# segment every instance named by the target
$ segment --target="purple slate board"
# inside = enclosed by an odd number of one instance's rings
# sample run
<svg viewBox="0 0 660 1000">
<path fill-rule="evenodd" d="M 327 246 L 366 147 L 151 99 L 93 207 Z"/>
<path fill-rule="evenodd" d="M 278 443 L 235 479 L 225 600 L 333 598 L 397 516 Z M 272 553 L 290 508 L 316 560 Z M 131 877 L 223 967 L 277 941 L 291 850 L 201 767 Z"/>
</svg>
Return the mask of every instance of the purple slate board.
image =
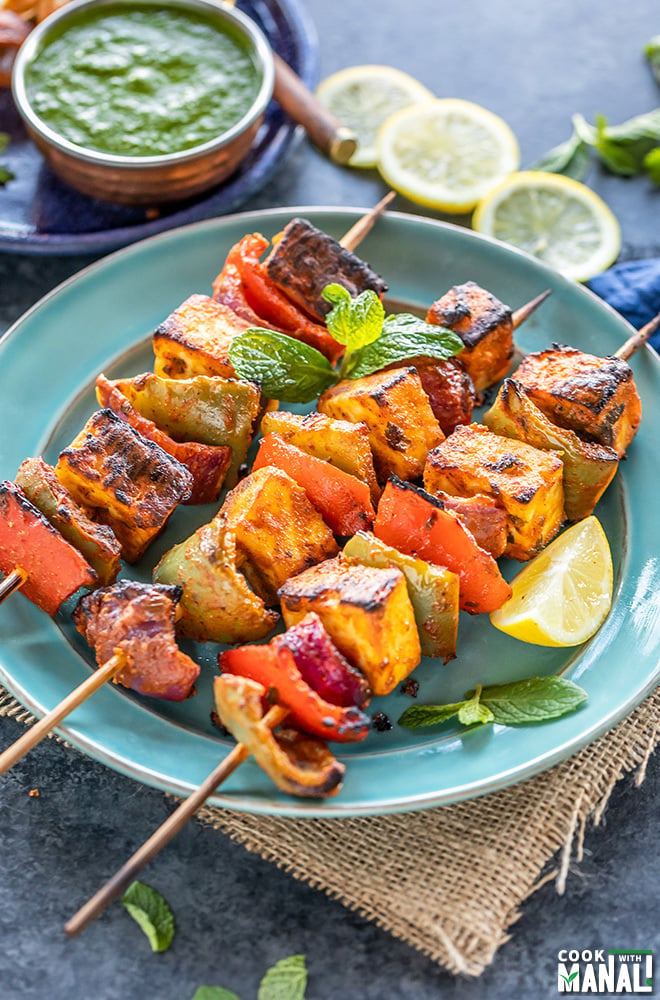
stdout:
<svg viewBox="0 0 660 1000">
<path fill-rule="evenodd" d="M 177 226 L 233 212 L 264 185 L 278 168 L 300 132 L 275 102 L 271 102 L 253 148 L 236 173 L 219 187 L 196 198 L 163 207 L 157 217 L 149 219 L 144 208 L 108 204 L 79 194 L 61 181 L 47 168 L 39 152 L 27 136 L 8 90 L 0 90 L 0 131 L 10 134 L 10 144 L 0 156 L 0 162 L 14 172 L 16 178 L 0 189 L 0 251 L 30 254 L 104 253 Z M 299 0 L 242 0 L 237 6 L 259 25 L 273 48 L 298 74 L 309 87 L 314 87 L 318 77 L 318 44 L 314 27 Z"/>
</svg>

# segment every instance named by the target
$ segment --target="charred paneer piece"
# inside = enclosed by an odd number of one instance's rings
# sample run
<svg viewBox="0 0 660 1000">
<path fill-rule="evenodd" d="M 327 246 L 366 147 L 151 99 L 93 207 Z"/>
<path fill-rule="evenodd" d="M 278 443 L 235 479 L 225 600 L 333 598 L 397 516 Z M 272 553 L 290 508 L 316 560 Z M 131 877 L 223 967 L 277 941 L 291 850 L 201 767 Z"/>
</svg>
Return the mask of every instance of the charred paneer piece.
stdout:
<svg viewBox="0 0 660 1000">
<path fill-rule="evenodd" d="M 483 416 L 483 421 L 494 433 L 526 442 L 537 448 L 552 451 L 559 455 L 564 465 L 563 481 L 565 513 L 568 521 L 577 521 L 591 514 L 598 501 L 616 473 L 618 466 L 618 455 L 614 449 L 594 442 L 584 441 L 573 431 L 556 425 L 538 408 L 519 383 L 512 379 L 506 379 L 503 384 L 493 405 Z"/>
<path fill-rule="evenodd" d="M 123 580 L 81 598 L 73 614 L 75 626 L 94 649 L 98 665 L 102 666 L 110 660 L 118 647 L 125 655 L 126 663 L 113 678 L 113 682 L 148 696 L 179 702 L 191 695 L 200 667 L 177 647 L 174 635 L 174 625 L 182 592 L 180 587 L 149 584 Z"/>
<path fill-rule="evenodd" d="M 466 346 L 456 355 L 472 380 L 475 392 L 479 393 L 503 378 L 509 369 L 514 351 L 512 314 L 510 308 L 472 280 L 464 284 L 455 286 L 431 306 L 426 317 L 427 322 L 453 329 L 461 338 Z"/>
<path fill-rule="evenodd" d="M 443 492 L 466 497 L 482 494 L 496 498 L 507 514 L 507 544 L 503 555 L 526 561 L 543 548 L 558 532 L 564 519 L 563 464 L 556 454 L 535 448 L 523 442 L 499 436 L 480 424 L 459 427 L 440 446 L 430 453 L 424 475 L 424 487 L 432 494 Z"/>
<path fill-rule="evenodd" d="M 228 351 L 234 336 L 245 331 L 251 325 L 227 306 L 203 294 L 193 294 L 164 320 L 153 333 L 154 367 L 155 374 L 173 378 L 189 378 L 196 375 L 220 376 L 227 378 L 235 378 L 235 373 L 229 360 Z"/>
<path fill-rule="evenodd" d="M 393 566 L 383 568 L 350 564 L 338 558 L 326 561 L 288 580 L 279 590 L 283 616 L 287 627 L 296 624 L 310 612 L 316 613 L 336 646 L 344 656 L 364 673 L 374 694 L 386 695 L 417 666 L 421 657 L 419 637 L 404 575 L 401 570 Z"/>
<path fill-rule="evenodd" d="M 381 492 L 377 482 L 367 426 L 363 423 L 354 423 L 333 418 L 318 412 L 302 415 L 277 410 L 264 415 L 261 426 L 263 436 L 274 432 L 284 440 L 310 455 L 328 462 L 342 471 L 354 476 L 369 486 L 372 502 L 376 505 Z"/>
<path fill-rule="evenodd" d="M 100 585 L 106 586 L 114 582 L 120 570 L 121 547 L 112 529 L 108 526 L 94 522 L 59 481 L 53 468 L 41 458 L 28 458 L 19 467 L 15 480 L 30 500 L 71 545 L 78 549 L 97 574 Z"/>
<path fill-rule="evenodd" d="M 551 349 L 529 354 L 515 372 L 515 378 L 535 404 L 555 424 L 572 430 L 585 438 L 613 448 L 619 456 L 623 455 L 638 429 L 641 419 L 641 403 L 634 381 L 632 370 L 626 361 L 615 357 L 601 358 L 567 346 L 554 344 Z"/>
<path fill-rule="evenodd" d="M 267 274 L 284 292 L 289 298 L 321 323 L 332 307 L 322 296 L 322 290 L 328 284 L 337 283 L 346 288 L 353 297 L 370 288 L 380 297 L 386 292 L 388 287 L 379 275 L 365 262 L 350 251 L 346 250 L 334 239 L 304 219 L 295 218 L 287 225 L 266 261 Z"/>
<path fill-rule="evenodd" d="M 216 519 L 222 531 L 231 532 L 235 537 L 240 569 L 257 595 L 269 606 L 277 605 L 277 590 L 287 579 L 336 554 L 338 550 L 333 534 L 307 496 L 305 490 L 280 469 L 267 466 L 249 474 L 227 497 Z"/>
<path fill-rule="evenodd" d="M 61 452 L 55 471 L 59 480 L 77 502 L 92 510 L 98 522 L 110 525 L 121 545 L 124 558 L 129 562 L 135 562 L 143 555 L 147 547 L 162 530 L 177 504 L 188 499 L 193 484 L 190 472 L 155 443 L 144 438 L 135 430 L 109 410 L 100 410 L 93 414 L 70 446 Z"/>
<path fill-rule="evenodd" d="M 411 367 L 379 372 L 356 380 L 344 380 L 326 391 L 319 399 L 318 409 L 331 418 L 366 424 L 378 481 L 385 482 L 392 473 L 407 481 L 421 477 L 428 452 L 443 440 L 444 436 L 434 415 L 416 369 Z"/>
<path fill-rule="evenodd" d="M 0 484 L 0 573 L 6 576 L 18 568 L 26 577 L 20 589 L 25 596 L 52 617 L 63 602 L 81 587 L 94 585 L 98 582 L 97 575 L 78 550 L 63 538 L 46 517 L 28 499 L 22 489 L 13 482 L 5 481 Z"/>
</svg>

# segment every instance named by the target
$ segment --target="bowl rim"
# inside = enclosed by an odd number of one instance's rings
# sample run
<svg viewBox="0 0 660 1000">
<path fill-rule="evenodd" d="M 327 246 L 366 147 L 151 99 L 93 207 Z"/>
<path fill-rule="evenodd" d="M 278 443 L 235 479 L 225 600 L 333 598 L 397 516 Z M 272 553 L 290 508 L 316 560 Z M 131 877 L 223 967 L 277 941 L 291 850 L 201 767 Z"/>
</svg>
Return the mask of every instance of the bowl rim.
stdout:
<svg viewBox="0 0 660 1000">
<path fill-rule="evenodd" d="M 263 114 L 273 95 L 274 81 L 274 60 L 271 48 L 261 29 L 249 16 L 219 0 L 74 0 L 55 11 L 32 30 L 19 50 L 14 63 L 12 75 L 12 95 L 17 109 L 27 126 L 44 141 L 61 152 L 78 160 L 99 166 L 136 170 L 172 165 L 197 159 L 225 148 L 254 125 Z M 165 154 L 135 155 L 114 154 L 79 145 L 67 139 L 44 122 L 34 110 L 28 98 L 25 77 L 26 71 L 45 45 L 52 30 L 61 22 L 73 18 L 80 10 L 119 6 L 134 7 L 170 7 L 192 12 L 201 11 L 232 23 L 243 34 L 250 46 L 250 54 L 261 73 L 261 84 L 254 100 L 246 114 L 236 123 L 216 137 L 187 149 Z"/>
</svg>

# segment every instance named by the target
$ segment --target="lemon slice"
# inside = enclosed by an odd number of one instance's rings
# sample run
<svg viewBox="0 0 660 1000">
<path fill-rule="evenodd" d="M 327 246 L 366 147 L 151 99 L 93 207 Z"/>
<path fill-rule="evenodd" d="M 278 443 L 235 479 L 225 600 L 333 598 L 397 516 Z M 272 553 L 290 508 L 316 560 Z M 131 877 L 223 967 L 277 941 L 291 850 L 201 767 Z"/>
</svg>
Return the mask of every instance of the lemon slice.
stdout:
<svg viewBox="0 0 660 1000">
<path fill-rule="evenodd" d="M 566 276 L 579 281 L 586 281 L 611 265 L 618 255 L 622 243 L 619 224 L 608 206 L 588 187 L 563 175 L 534 171 L 524 171 L 512 175 L 488 195 L 478 207 L 473 219 L 473 227 L 479 231 L 520 248 L 537 257 Z"/>
<path fill-rule="evenodd" d="M 378 141 L 380 173 L 389 185 L 414 202 L 448 213 L 463 213 L 469 211 L 510 173 L 518 169 L 520 160 L 517 140 L 509 127 L 500 117 L 477 105 L 460 99 L 440 99 L 401 110 L 388 119 L 381 128 Z"/>
<path fill-rule="evenodd" d="M 377 166 L 377 136 L 382 123 L 395 112 L 412 104 L 434 99 L 433 93 L 408 74 L 389 66 L 377 65 L 359 65 L 339 71 L 322 81 L 317 90 L 318 99 L 345 125 L 353 129 L 358 139 L 358 147 L 348 165 L 367 168 Z"/>
<path fill-rule="evenodd" d="M 607 539 L 598 519 L 592 515 L 571 527 L 552 542 L 517 574 L 511 582 L 513 590 L 512 597 L 499 609 L 490 614 L 492 624 L 507 634 L 530 643 L 547 646 L 570 646 L 583 643 L 597 631 L 607 616 L 611 606 L 613 579 L 612 559 Z"/>
</svg>

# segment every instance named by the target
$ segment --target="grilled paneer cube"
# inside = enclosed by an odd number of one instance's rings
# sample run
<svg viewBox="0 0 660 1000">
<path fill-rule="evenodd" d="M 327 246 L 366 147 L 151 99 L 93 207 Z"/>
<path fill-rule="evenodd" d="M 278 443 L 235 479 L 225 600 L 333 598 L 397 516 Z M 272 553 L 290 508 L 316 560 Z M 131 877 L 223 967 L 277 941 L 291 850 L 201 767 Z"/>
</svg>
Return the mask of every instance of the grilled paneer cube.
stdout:
<svg viewBox="0 0 660 1000">
<path fill-rule="evenodd" d="M 221 376 L 227 378 L 236 377 L 228 356 L 229 347 L 234 337 L 249 327 L 250 323 L 240 317 L 228 307 L 205 295 L 193 294 L 158 326 L 153 336 L 153 348 L 155 356 L 154 372 L 158 375 L 174 378 L 187 378 L 197 375 Z"/>
<path fill-rule="evenodd" d="M 430 453 L 424 475 L 424 487 L 432 494 L 442 491 L 459 496 L 482 494 L 496 498 L 507 514 L 508 540 L 504 555 L 526 561 L 543 548 L 558 532 L 564 519 L 563 487 L 562 483 L 563 465 L 557 454 L 535 448 L 528 444 L 499 436 L 482 425 L 459 426 L 440 446 Z"/>
<path fill-rule="evenodd" d="M 365 674 L 374 694 L 386 695 L 419 664 L 421 656 L 419 637 L 404 575 L 398 568 L 391 566 L 384 568 L 348 564 L 339 558 L 329 560 L 311 568 L 284 583 L 279 592 L 283 615 L 287 626 L 294 625 L 312 611 L 317 614 L 333 642 L 344 656 Z"/>
<path fill-rule="evenodd" d="M 266 261 L 267 274 L 291 299 L 321 323 L 332 307 L 322 296 L 323 287 L 331 283 L 338 283 L 348 290 L 352 297 L 369 288 L 381 296 L 386 292 L 388 286 L 370 266 L 350 251 L 346 250 L 334 239 L 304 219 L 295 218 L 285 228 Z"/>
<path fill-rule="evenodd" d="M 319 399 L 318 407 L 321 412 L 333 418 L 367 425 L 378 481 L 386 481 L 392 473 L 407 481 L 421 477 L 428 452 L 442 441 L 444 436 L 434 415 L 415 368 L 400 368 L 395 370 L 383 371 L 358 379 L 342 381 L 325 392 Z"/>
<path fill-rule="evenodd" d="M 606 446 L 582 440 L 575 432 L 552 423 L 529 397 L 521 385 L 512 379 L 506 379 L 501 388 L 493 405 L 483 417 L 483 421 L 494 433 L 526 442 L 537 448 L 554 451 L 562 459 L 564 466 L 563 484 L 565 513 L 568 520 L 577 521 L 589 515 L 616 473 L 618 466 L 618 456 L 615 450 Z"/>
<path fill-rule="evenodd" d="M 479 393 L 505 376 L 509 368 L 513 354 L 513 327 L 511 310 L 490 293 L 471 280 L 451 289 L 431 306 L 426 317 L 427 322 L 453 329 L 461 338 L 466 346 L 457 356 L 461 363 L 472 379 L 475 391 Z"/>
<path fill-rule="evenodd" d="M 288 578 L 336 554 L 338 550 L 333 534 L 307 496 L 305 490 L 280 469 L 267 466 L 248 475 L 228 496 L 216 519 L 223 531 L 229 531 L 235 536 L 241 569 L 253 589 L 269 607 L 277 604 L 277 590 Z"/>
<path fill-rule="evenodd" d="M 40 458 L 28 458 L 19 467 L 15 480 L 30 500 L 71 545 L 78 549 L 96 573 L 100 584 L 106 586 L 114 582 L 120 570 L 121 547 L 111 527 L 91 521 L 85 510 L 79 506 L 58 479 L 53 468 Z"/>
<path fill-rule="evenodd" d="M 57 478 L 78 502 L 94 511 L 94 517 L 112 528 L 122 547 L 122 553 L 127 562 L 135 562 L 142 556 L 148 546 L 163 529 L 174 508 L 189 497 L 193 478 L 188 470 L 153 442 L 149 441 L 109 410 L 100 410 L 93 414 L 70 446 L 61 452 L 56 468 Z"/>
<path fill-rule="evenodd" d="M 515 380 L 520 383 L 534 403 L 555 424 L 572 430 L 585 438 L 613 448 L 619 456 L 623 455 L 638 429 L 641 418 L 641 404 L 634 381 L 632 370 L 626 361 L 615 357 L 600 358 L 570 347 L 555 344 L 552 349 L 529 354 L 515 372 Z"/>
<path fill-rule="evenodd" d="M 351 423 L 345 420 L 339 420 L 315 411 L 304 416 L 284 411 L 274 411 L 264 415 L 261 425 L 263 435 L 275 433 L 288 443 L 293 445 L 308 454 L 328 462 L 342 471 L 354 476 L 369 486 L 372 503 L 376 504 L 380 495 L 380 489 L 377 483 L 367 425 L 362 423 Z"/>
</svg>

